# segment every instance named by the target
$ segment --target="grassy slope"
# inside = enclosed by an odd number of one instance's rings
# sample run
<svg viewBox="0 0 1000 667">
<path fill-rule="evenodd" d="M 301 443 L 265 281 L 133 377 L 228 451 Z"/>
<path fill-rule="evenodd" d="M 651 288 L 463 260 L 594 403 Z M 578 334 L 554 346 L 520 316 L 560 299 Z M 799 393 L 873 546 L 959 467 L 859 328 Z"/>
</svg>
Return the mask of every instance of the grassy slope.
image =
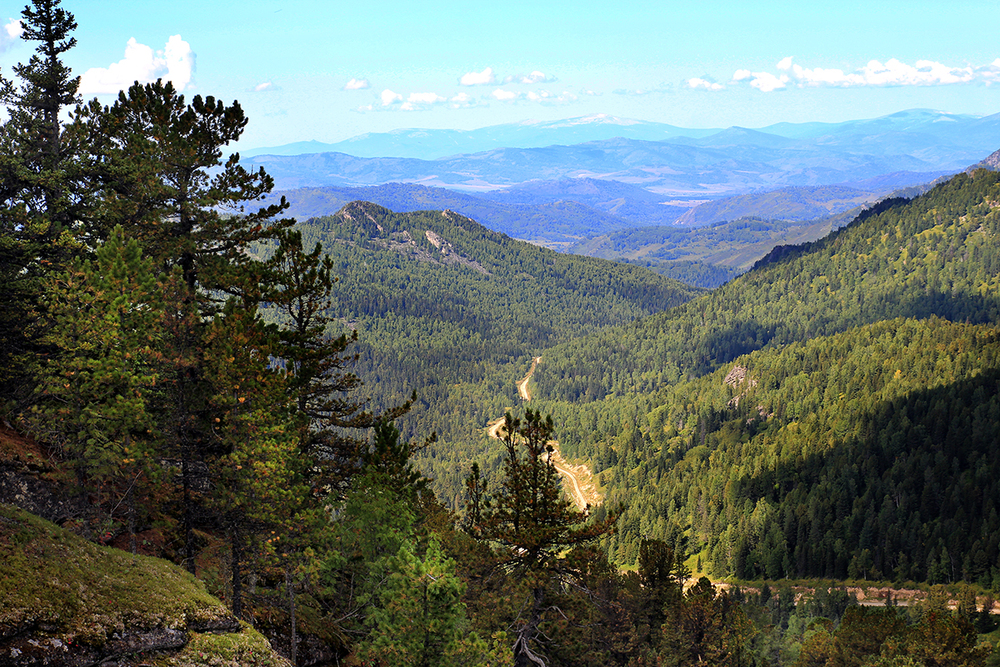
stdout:
<svg viewBox="0 0 1000 667">
<path fill-rule="evenodd" d="M 131 650 L 125 645 L 142 648 L 136 636 L 155 643 L 176 642 L 177 630 L 188 641 L 183 648 L 143 655 L 147 665 L 283 665 L 288 663 L 274 653 L 266 639 L 246 625 L 238 632 L 215 632 L 235 626 L 227 607 L 207 593 L 202 583 L 180 568 L 168 562 L 95 545 L 47 521 L 7 505 L 0 505 L 0 651 L 5 657 L 14 655 L 26 665 L 40 646 L 56 649 L 56 656 L 70 665 L 73 659 L 101 658 Z"/>
</svg>

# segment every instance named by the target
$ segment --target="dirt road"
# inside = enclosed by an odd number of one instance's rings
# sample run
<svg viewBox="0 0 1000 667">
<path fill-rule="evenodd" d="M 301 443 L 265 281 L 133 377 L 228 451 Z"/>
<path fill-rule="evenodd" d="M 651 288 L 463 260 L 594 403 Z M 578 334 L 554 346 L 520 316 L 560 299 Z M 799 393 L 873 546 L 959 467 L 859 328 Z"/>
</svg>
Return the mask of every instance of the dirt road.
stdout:
<svg viewBox="0 0 1000 667">
<path fill-rule="evenodd" d="M 542 357 L 538 356 L 533 358 L 532 364 L 526 376 L 521 381 L 517 383 L 518 393 L 521 398 L 525 401 L 530 401 L 531 397 L 528 385 Z"/>
<path fill-rule="evenodd" d="M 549 443 L 553 447 L 552 458 L 553 465 L 563 478 L 564 482 L 564 487 L 576 506 L 582 511 L 586 509 L 588 505 L 594 506 L 600 502 L 601 498 L 596 489 L 591 472 L 585 465 L 570 465 L 562 458 L 557 440 Z M 517 383 L 518 394 L 526 402 L 532 400 L 528 386 L 531 379 L 542 357 L 535 357 L 526 376 Z M 500 418 L 489 424 L 487 431 L 490 438 L 500 439 L 500 431 L 504 424 L 504 418 Z"/>
</svg>

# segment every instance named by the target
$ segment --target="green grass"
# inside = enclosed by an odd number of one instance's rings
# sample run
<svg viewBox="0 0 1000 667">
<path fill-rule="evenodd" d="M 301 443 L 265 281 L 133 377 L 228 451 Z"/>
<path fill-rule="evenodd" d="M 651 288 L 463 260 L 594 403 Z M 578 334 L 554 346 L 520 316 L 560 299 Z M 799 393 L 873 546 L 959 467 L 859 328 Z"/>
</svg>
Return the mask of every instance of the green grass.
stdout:
<svg viewBox="0 0 1000 667">
<path fill-rule="evenodd" d="M 224 623 L 232 616 L 227 608 L 207 592 L 203 584 L 183 569 L 164 560 L 131 554 L 90 543 L 54 524 L 11 506 L 0 505 L 0 636 L 11 636 L 16 629 L 32 628 L 33 637 L 59 640 L 67 645 L 99 650 L 118 633 L 139 633 L 162 629 L 191 630 Z M 170 665 L 233 664 L 282 665 L 264 637 L 246 626 L 241 633 L 191 634 L 188 646 L 171 656 L 160 656 Z"/>
</svg>

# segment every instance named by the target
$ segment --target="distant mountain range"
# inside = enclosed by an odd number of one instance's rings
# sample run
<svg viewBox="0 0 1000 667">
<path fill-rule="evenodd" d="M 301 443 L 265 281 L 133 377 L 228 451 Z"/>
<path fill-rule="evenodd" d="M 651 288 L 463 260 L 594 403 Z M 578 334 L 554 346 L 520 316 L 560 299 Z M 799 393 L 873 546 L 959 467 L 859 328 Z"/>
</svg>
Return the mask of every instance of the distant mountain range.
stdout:
<svg viewBox="0 0 1000 667">
<path fill-rule="evenodd" d="M 838 123 L 780 123 L 755 130 L 738 127 L 728 128 L 683 128 L 667 124 L 620 118 L 603 114 L 556 121 L 530 121 L 492 126 L 473 130 L 400 129 L 385 133 L 368 133 L 335 143 L 308 141 L 241 151 L 244 158 L 266 155 L 286 156 L 330 152 L 337 152 L 359 157 L 391 157 L 427 160 L 504 148 L 539 148 L 555 145 L 569 145 L 620 138 L 648 141 L 667 141 L 705 146 L 726 146 L 734 144 L 754 144 L 774 148 L 792 148 L 799 142 L 820 139 L 837 144 L 856 143 L 859 137 L 883 137 L 890 152 L 897 152 L 894 142 L 907 143 L 900 135 L 919 136 L 918 142 L 926 142 L 928 138 L 974 149 L 978 148 L 983 140 L 995 140 L 999 116 L 977 117 L 915 108 L 874 119 L 855 120 Z"/>
<path fill-rule="evenodd" d="M 263 166 L 274 178 L 278 189 L 376 186 L 397 182 L 466 192 L 503 204 L 536 205 L 570 201 L 621 220 L 628 226 L 671 224 L 679 218 L 686 224 L 706 224 L 720 219 L 687 212 L 699 204 L 732 196 L 762 193 L 788 187 L 814 188 L 809 205 L 835 214 L 839 194 L 825 199 L 824 186 L 843 186 L 862 191 L 849 199 L 869 201 L 892 190 L 924 183 L 979 162 L 1000 144 L 1000 114 L 980 118 L 925 110 L 910 110 L 875 119 L 835 123 L 780 124 L 761 129 L 696 130 L 602 116 L 551 123 L 526 123 L 497 126 L 474 131 L 406 130 L 362 137 L 335 145 L 293 144 L 274 152 L 344 148 L 361 153 L 383 152 L 381 157 L 361 157 L 343 152 L 311 152 L 294 155 L 267 154 L 244 157 L 243 164 L 252 170 Z M 449 152 L 449 157 L 427 158 Z M 488 147 L 480 152 L 461 152 Z"/>
<path fill-rule="evenodd" d="M 795 222 L 839 217 L 815 227 L 805 238 L 844 223 L 839 216 L 898 191 L 913 189 L 981 162 L 1000 145 L 1000 114 L 982 118 L 914 109 L 879 118 L 838 123 L 780 124 L 757 130 L 736 127 L 723 130 L 687 129 L 667 125 L 599 116 L 556 122 L 529 122 L 470 131 L 408 130 L 362 136 L 340 144 L 290 144 L 274 152 L 344 148 L 383 157 L 360 157 L 342 152 L 307 152 L 295 155 L 272 154 L 243 157 L 247 168 L 264 167 L 293 206 L 288 214 L 301 219 L 332 214 L 349 201 L 367 200 L 399 212 L 448 209 L 477 220 L 491 229 L 558 249 L 593 252 L 589 239 L 618 234 L 619 239 L 657 239 L 667 232 L 620 236 L 626 230 L 667 226 L 698 227 L 747 218 Z M 653 257 L 630 241 L 618 251 L 603 256 L 649 261 Z M 767 251 L 762 246 L 746 257 L 725 255 L 725 266 L 744 266 Z"/>
<path fill-rule="evenodd" d="M 253 149 L 240 152 L 244 158 L 262 155 L 296 155 L 310 153 L 339 152 L 361 157 L 396 157 L 429 160 L 455 155 L 481 152 L 504 147 L 537 148 L 557 144 L 568 145 L 620 137 L 641 140 L 656 141 L 679 137 L 700 137 L 718 133 L 719 129 L 687 129 L 665 124 L 619 118 L 603 114 L 557 121 L 527 121 L 493 126 L 472 130 L 430 129 L 400 129 L 385 133 L 366 133 L 337 143 L 323 143 L 315 141 L 298 142 L 275 147 Z"/>
</svg>

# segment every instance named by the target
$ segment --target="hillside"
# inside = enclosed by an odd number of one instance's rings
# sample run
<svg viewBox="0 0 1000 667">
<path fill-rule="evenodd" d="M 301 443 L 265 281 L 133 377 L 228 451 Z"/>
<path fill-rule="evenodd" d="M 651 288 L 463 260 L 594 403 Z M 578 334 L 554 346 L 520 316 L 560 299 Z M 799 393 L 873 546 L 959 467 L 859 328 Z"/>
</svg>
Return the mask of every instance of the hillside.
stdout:
<svg viewBox="0 0 1000 667">
<path fill-rule="evenodd" d="M 860 209 L 849 200 L 832 205 L 823 198 L 853 192 L 858 201 L 875 198 L 878 193 L 839 187 L 792 189 L 725 199 L 688 209 L 685 217 L 705 210 L 732 214 L 731 222 L 716 223 L 694 229 L 664 224 L 672 221 L 685 209 L 666 205 L 660 196 L 627 184 L 589 179 L 538 182 L 501 191 L 473 195 L 415 184 L 396 183 L 356 188 L 337 187 L 303 188 L 275 193 L 261 200 L 263 205 L 286 198 L 290 205 L 285 214 L 301 221 L 334 213 L 353 200 L 369 201 L 397 212 L 452 210 L 503 234 L 564 252 L 638 264 L 660 274 L 699 287 L 714 288 L 746 270 L 775 246 L 816 240 L 850 221 Z M 777 215 L 792 194 L 800 201 L 799 218 L 807 211 L 824 216 L 817 219 L 763 219 L 753 211 L 761 210 Z M 828 205 L 838 211 L 849 202 L 853 209 L 825 216 Z"/>
<path fill-rule="evenodd" d="M 311 219 L 298 225 L 308 243 L 321 242 L 339 277 L 331 310 L 347 328 L 358 332 L 356 373 L 363 378 L 374 406 L 389 406 L 405 401 L 415 389 L 419 400 L 412 414 L 401 422 L 406 433 L 421 437 L 437 430 L 441 443 L 420 463 L 441 487 L 457 488 L 470 460 L 489 447 L 484 430 L 488 422 L 518 401 L 511 379 L 523 376 L 535 351 L 674 307 L 703 292 L 638 267 L 557 253 L 488 230 L 478 223 L 450 211 L 395 213 L 371 203 L 353 202 L 332 217 Z"/>
<path fill-rule="evenodd" d="M 290 664 L 274 652 L 266 638 L 234 618 L 227 607 L 206 593 L 204 584 L 174 564 L 158 559 L 133 555 L 89 542 L 54 524 L 7 505 L 0 505 L 0 656 L 0 664 L 13 667 L 115 664 L 143 664 L 151 667 L 242 666 L 278 667 Z"/>
<path fill-rule="evenodd" d="M 981 170 L 972 175 L 960 175 L 913 200 L 888 200 L 865 212 L 848 226 L 815 243 L 777 249 L 759 263 L 757 269 L 680 308 L 546 352 L 546 362 L 535 375 L 540 396 L 565 400 L 598 400 L 609 393 L 628 394 L 656 391 L 663 383 L 708 373 L 738 356 L 760 348 L 801 341 L 896 317 L 937 317 L 975 323 L 998 322 L 1000 299 L 996 291 L 1000 251 L 992 240 L 1000 225 L 995 206 L 1000 199 L 999 175 Z"/>
<path fill-rule="evenodd" d="M 349 202 L 361 200 L 371 202 L 400 213 L 433 210 L 451 210 L 476 220 L 489 229 L 520 239 L 529 240 L 544 245 L 563 245 L 610 230 L 623 229 L 630 225 L 629 221 L 571 199 L 524 202 L 520 201 L 502 202 L 450 190 L 403 183 L 389 183 L 383 185 L 351 188 L 345 187 L 300 188 L 276 193 L 264 199 L 262 203 L 278 201 L 283 195 L 291 205 L 285 214 L 301 221 L 314 217 L 333 215 Z"/>
<path fill-rule="evenodd" d="M 982 170 L 958 176 L 914 200 L 886 200 L 828 238 L 802 246 L 776 249 L 749 272 L 711 293 L 665 313 L 548 350 L 535 373 L 534 397 L 564 425 L 559 436 L 565 454 L 590 458 L 611 506 L 623 508 L 618 534 L 608 543 L 617 562 L 634 562 L 640 537 L 650 533 L 692 549 L 715 575 L 745 578 L 840 577 L 947 582 L 963 579 L 994 587 L 1000 576 L 995 478 L 998 473 L 1000 350 L 996 326 L 1000 319 L 1000 251 L 993 239 L 1000 229 L 1000 175 Z"/>
<path fill-rule="evenodd" d="M 679 217 L 675 224 L 698 226 L 750 216 L 798 221 L 817 219 L 848 210 L 870 202 L 874 198 L 872 192 L 841 186 L 783 188 L 769 192 L 740 195 L 702 204 Z"/>
<path fill-rule="evenodd" d="M 555 408 L 574 439 L 572 451 L 590 453 L 608 494 L 607 502 L 624 510 L 610 547 L 617 562 L 633 562 L 641 536 L 648 530 L 677 539 L 688 525 L 687 544 L 716 576 L 743 579 L 821 577 L 947 583 L 961 578 L 991 588 L 1000 574 L 995 567 L 1000 551 L 998 513 L 1000 454 L 994 446 L 1000 436 L 1000 336 L 994 326 L 957 324 L 933 318 L 890 320 L 741 357 L 712 374 L 634 400 L 614 399 L 594 405 L 591 411 Z M 608 428 L 630 414 L 626 429 Z"/>
<path fill-rule="evenodd" d="M 718 287 L 737 275 L 746 271 L 778 245 L 792 245 L 820 239 L 852 220 L 861 209 L 857 208 L 837 215 L 802 222 L 753 218 L 743 218 L 692 229 L 674 226 L 645 227 L 611 232 L 566 247 L 567 251 L 584 255 L 634 263 L 690 284 L 711 288 Z"/>
</svg>

